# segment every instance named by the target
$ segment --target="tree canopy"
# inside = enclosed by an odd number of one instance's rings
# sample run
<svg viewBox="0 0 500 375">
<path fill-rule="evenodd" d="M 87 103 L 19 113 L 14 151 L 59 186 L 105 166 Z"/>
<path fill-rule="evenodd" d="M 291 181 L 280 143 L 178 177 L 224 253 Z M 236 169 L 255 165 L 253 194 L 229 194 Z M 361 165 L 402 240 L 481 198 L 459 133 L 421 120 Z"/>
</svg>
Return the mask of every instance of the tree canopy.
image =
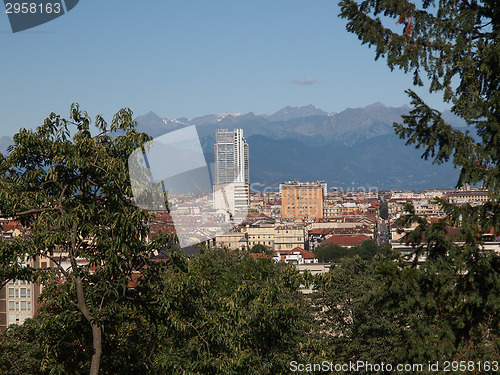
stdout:
<svg viewBox="0 0 500 375">
<path fill-rule="evenodd" d="M 339 246 L 341 245 L 330 243 L 325 243 L 320 245 L 314 250 L 315 256 L 320 262 L 332 262 L 337 263 L 341 262 L 343 258 L 358 256 L 364 259 L 369 260 L 373 259 L 378 254 L 386 253 L 386 249 L 382 246 L 378 245 L 372 240 L 364 240 L 361 245 L 354 246 L 350 248 Z"/>
<path fill-rule="evenodd" d="M 0 242 L 0 279 L 5 280 L 14 279 L 34 282 L 46 287 L 41 301 L 47 304 L 56 299 L 70 310 L 79 311 L 92 331 L 91 374 L 99 374 L 104 328 L 117 311 L 119 305 L 129 301 L 128 288 L 133 272 L 147 265 L 149 257 L 156 244 L 148 241 L 147 213 L 138 208 L 130 198 L 132 194 L 128 176 L 127 157 L 132 151 L 143 144 L 150 136 L 136 132 L 131 110 L 123 109 L 115 115 L 110 125 L 99 115 L 95 120 L 96 135 L 91 135 L 91 118 L 75 104 L 71 108 L 69 120 L 53 113 L 35 130 L 22 129 L 15 135 L 7 156 L 0 155 L 0 210 L 2 215 L 18 221 L 29 230 L 26 235 Z M 47 268 L 24 267 L 22 262 L 38 260 L 42 257 L 50 260 Z"/>
<path fill-rule="evenodd" d="M 481 1 L 425 0 L 420 3 L 404 0 L 369 0 L 360 2 L 353 0 L 342 0 L 339 4 L 341 8 L 340 16 L 347 20 L 347 30 L 356 34 L 363 44 L 375 47 L 375 58 L 385 58 L 390 69 L 398 68 L 413 75 L 415 86 L 426 86 L 430 92 L 440 93 L 444 101 L 450 103 L 452 112 L 466 121 L 473 129 L 472 133 L 455 129 L 444 120 L 440 112 L 431 108 L 411 89 L 407 91 L 413 107 L 409 115 L 404 116 L 403 124 L 396 124 L 396 132 L 409 143 L 425 149 L 423 156 L 439 163 L 452 159 L 461 169 L 458 185 L 481 183 L 487 188 L 498 189 L 500 182 L 499 150 L 500 134 L 500 61 L 499 31 L 500 21 L 500 5 L 494 0 Z"/>
<path fill-rule="evenodd" d="M 405 206 L 406 214 L 399 221 L 406 227 L 416 223 L 415 229 L 405 235 L 404 241 L 414 248 L 415 261 L 408 265 L 397 253 L 392 260 L 376 262 L 374 274 L 382 283 L 380 289 L 370 289 L 369 293 L 373 293 L 369 307 L 376 306 L 387 320 L 388 326 L 399 339 L 400 358 L 409 361 L 428 361 L 446 358 L 461 360 L 496 360 L 500 358 L 498 311 L 498 290 L 500 286 L 500 260 L 499 255 L 485 250 L 482 233 L 500 234 L 500 207 L 498 200 L 500 189 L 500 96 L 499 92 L 500 74 L 500 4 L 495 1 L 455 1 L 449 0 L 413 2 L 406 0 L 370 0 L 364 1 L 342 0 L 340 16 L 347 20 L 347 30 L 357 35 L 361 42 L 375 48 L 375 58 L 385 58 L 390 69 L 397 68 L 414 75 L 414 86 L 424 86 L 432 93 L 440 93 L 444 101 L 450 104 L 452 112 L 466 121 L 468 130 L 455 129 L 443 118 L 442 113 L 430 107 L 411 89 L 407 90 L 413 107 L 400 124 L 394 124 L 396 133 L 410 145 L 423 149 L 422 157 L 440 163 L 451 160 L 461 171 L 457 186 L 476 183 L 489 191 L 489 200 L 484 204 L 475 206 L 468 204 L 458 206 L 439 199 L 446 217 L 429 225 L 427 218 L 416 215 L 412 204 Z M 459 228 L 459 238 L 450 238 L 449 227 Z M 426 260 L 422 262 L 416 257 L 426 255 Z"/>
<path fill-rule="evenodd" d="M 205 250 L 198 256 L 189 259 L 179 252 L 172 253 L 171 261 L 151 264 L 138 282 L 138 298 L 147 303 L 117 306 L 114 315 L 108 318 L 103 343 L 101 374 L 239 374 L 286 373 L 289 361 L 302 357 L 301 349 L 307 344 L 311 321 L 307 305 L 299 289 L 301 277 L 293 266 L 263 258 L 255 260 L 246 251 L 232 252 L 225 250 Z M 10 375 L 19 372 L 23 374 L 87 374 L 93 336 L 84 317 L 57 299 L 48 304 L 44 304 L 35 318 L 27 320 L 23 325 L 11 327 L 0 340 L 0 374 Z"/>
<path fill-rule="evenodd" d="M 388 206 L 386 202 L 381 202 L 380 206 L 379 207 L 379 213 L 381 218 L 385 220 L 389 219 L 388 218 Z"/>
</svg>

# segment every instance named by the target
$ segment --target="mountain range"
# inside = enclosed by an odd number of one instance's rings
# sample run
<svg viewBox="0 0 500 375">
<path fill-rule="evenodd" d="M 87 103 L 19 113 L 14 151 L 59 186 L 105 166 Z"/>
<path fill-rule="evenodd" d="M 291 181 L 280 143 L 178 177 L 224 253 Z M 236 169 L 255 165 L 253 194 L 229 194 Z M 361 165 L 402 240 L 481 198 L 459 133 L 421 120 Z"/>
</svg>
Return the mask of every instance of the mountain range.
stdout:
<svg viewBox="0 0 500 375">
<path fill-rule="evenodd" d="M 171 119 L 161 118 L 152 112 L 136 118 L 139 131 L 145 132 L 154 137 L 192 125 L 196 125 L 207 162 L 212 163 L 216 129 L 225 128 L 229 129 L 242 128 L 249 146 L 250 170 L 250 180 L 256 190 L 258 185 L 275 187 L 281 182 L 289 180 L 309 181 L 314 180 L 325 180 L 329 186 L 344 189 L 399 189 L 422 190 L 428 188 L 450 188 L 455 186 L 459 172 L 451 163 L 436 165 L 421 158 L 421 151 L 409 146 L 394 133 L 393 123 L 402 121 L 401 116 L 409 112 L 409 106 L 389 107 L 379 102 L 362 108 L 350 108 L 338 113 L 328 113 L 311 105 L 300 107 L 286 107 L 271 115 L 256 115 L 252 112 L 245 114 L 228 112 L 191 119 L 183 118 Z M 448 111 L 442 115 L 455 127 L 460 128 L 466 124 Z"/>
<path fill-rule="evenodd" d="M 231 129 L 242 128 L 249 146 L 250 178 L 253 188 L 277 187 L 280 182 L 291 180 L 305 181 L 324 180 L 331 187 L 346 189 L 377 189 L 381 190 L 396 189 L 423 190 L 429 188 L 450 188 L 455 186 L 459 172 L 451 163 L 436 165 L 421 158 L 422 151 L 406 145 L 394 132 L 393 123 L 402 121 L 401 116 L 409 112 L 409 106 L 389 107 L 380 102 L 361 108 L 350 108 L 338 113 L 328 113 L 311 105 L 300 107 L 286 107 L 271 115 L 257 115 L 251 112 L 245 114 L 229 112 L 208 115 L 192 119 L 185 118 L 169 119 L 160 117 L 152 112 L 136 118 L 138 130 L 154 137 L 189 126 L 196 125 L 207 163 L 212 163 L 216 129 L 223 128 Z M 442 116 L 457 129 L 466 126 L 465 122 L 446 111 Z M 0 137 L 0 152 L 4 153 L 13 140 L 9 137 Z"/>
</svg>

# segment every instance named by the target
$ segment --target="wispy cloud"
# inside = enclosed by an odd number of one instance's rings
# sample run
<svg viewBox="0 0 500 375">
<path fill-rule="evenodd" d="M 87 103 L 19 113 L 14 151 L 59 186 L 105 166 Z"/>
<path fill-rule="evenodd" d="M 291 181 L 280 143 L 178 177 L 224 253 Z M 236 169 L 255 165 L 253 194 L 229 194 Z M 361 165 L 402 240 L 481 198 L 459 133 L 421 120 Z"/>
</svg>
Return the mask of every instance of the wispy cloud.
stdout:
<svg viewBox="0 0 500 375">
<path fill-rule="evenodd" d="M 294 80 L 291 82 L 295 84 L 306 85 L 311 85 L 317 83 L 317 80 L 316 80 L 312 78 L 308 77 L 300 80 Z"/>
</svg>

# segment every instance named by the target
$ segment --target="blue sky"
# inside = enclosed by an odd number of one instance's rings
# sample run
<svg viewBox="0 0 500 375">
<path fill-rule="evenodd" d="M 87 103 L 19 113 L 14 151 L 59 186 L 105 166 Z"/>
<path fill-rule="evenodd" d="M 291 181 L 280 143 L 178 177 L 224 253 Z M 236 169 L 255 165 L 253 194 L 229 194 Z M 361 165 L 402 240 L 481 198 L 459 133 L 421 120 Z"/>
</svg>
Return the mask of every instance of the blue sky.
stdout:
<svg viewBox="0 0 500 375">
<path fill-rule="evenodd" d="M 160 116 L 169 118 L 192 117 L 228 111 L 272 114 L 286 105 L 297 106 L 312 104 L 328 112 L 369 105 L 378 101 L 390 106 L 399 106 L 409 102 L 403 91 L 411 86 L 411 77 L 398 71 L 390 72 L 383 60 L 375 62 L 373 50 L 361 45 L 357 38 L 345 30 L 345 21 L 338 17 L 338 8 L 335 1 L 313 0 L 164 1 L 158 0 L 80 0 L 79 4 L 64 16 L 33 29 L 12 34 L 5 12 L 0 13 L 0 43 L 2 50 L 0 61 L 0 135 L 11 135 L 21 127 L 36 127 L 51 111 L 67 116 L 71 102 L 77 102 L 92 116 L 103 114 L 107 120 L 122 107 L 129 107 L 139 116 L 152 110 Z M 444 109 L 435 99 L 431 104 Z"/>
</svg>

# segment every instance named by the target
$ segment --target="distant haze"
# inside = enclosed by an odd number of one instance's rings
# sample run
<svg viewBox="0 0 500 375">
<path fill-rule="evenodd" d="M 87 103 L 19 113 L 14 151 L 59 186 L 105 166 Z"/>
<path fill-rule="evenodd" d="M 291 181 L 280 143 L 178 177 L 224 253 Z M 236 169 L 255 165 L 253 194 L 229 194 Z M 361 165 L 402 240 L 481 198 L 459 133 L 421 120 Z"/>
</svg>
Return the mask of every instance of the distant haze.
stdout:
<svg viewBox="0 0 500 375">
<path fill-rule="evenodd" d="M 450 163 L 438 166 L 420 158 L 422 152 L 408 145 L 394 134 L 393 123 L 402 121 L 401 115 L 409 113 L 409 107 L 388 107 L 379 102 L 366 107 L 350 109 L 337 113 L 327 113 L 311 105 L 300 107 L 286 107 L 271 115 L 256 115 L 252 112 L 245 114 L 227 112 L 217 115 L 213 114 L 191 119 L 184 118 L 172 119 L 161 118 L 152 112 L 137 118 L 138 130 L 147 133 L 153 137 L 191 125 L 197 125 L 207 162 L 212 162 L 215 131 L 219 128 L 242 128 L 249 144 L 250 154 L 250 182 L 275 187 L 284 180 L 324 180 L 332 187 L 356 189 L 401 189 L 422 190 L 428 188 L 453 188 L 458 180 L 458 172 Z M 463 127 L 465 123 L 448 112 L 443 115 L 454 127 Z"/>
<path fill-rule="evenodd" d="M 313 180 L 325 180 L 329 186 L 345 189 L 377 189 L 381 190 L 396 189 L 423 190 L 427 188 L 450 188 L 455 186 L 460 172 L 450 163 L 435 165 L 421 158 L 422 151 L 405 145 L 405 141 L 396 136 L 393 129 L 393 122 L 401 122 L 401 115 L 408 113 L 409 107 L 387 107 L 379 102 L 366 107 L 350 109 L 337 113 L 327 113 L 311 105 L 300 107 L 286 107 L 271 115 L 244 114 L 227 112 L 216 115 L 208 115 L 192 119 L 183 118 L 173 119 L 161 118 L 153 112 L 137 117 L 138 130 L 154 137 L 191 125 L 197 126 L 207 162 L 212 163 L 216 128 L 242 128 L 249 144 L 250 160 L 250 181 L 256 190 L 266 187 L 276 188 L 281 181 L 292 180 L 306 181 Z M 465 127 L 465 122 L 448 112 L 442 116 L 455 127 Z M 0 152 L 6 154 L 8 146 L 13 143 L 12 138 L 4 136 L 0 138 Z"/>
</svg>

